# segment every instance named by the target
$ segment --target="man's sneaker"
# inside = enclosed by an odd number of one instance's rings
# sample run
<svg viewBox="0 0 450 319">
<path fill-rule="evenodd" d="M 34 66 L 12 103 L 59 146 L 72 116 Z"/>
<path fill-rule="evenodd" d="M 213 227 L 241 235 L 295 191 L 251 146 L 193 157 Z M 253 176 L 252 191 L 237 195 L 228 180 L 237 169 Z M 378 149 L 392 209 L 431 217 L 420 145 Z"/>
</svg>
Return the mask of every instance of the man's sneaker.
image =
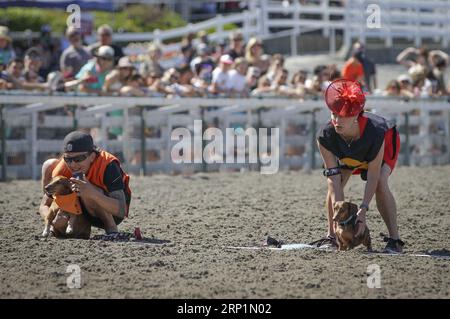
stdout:
<svg viewBox="0 0 450 319">
<path fill-rule="evenodd" d="M 338 246 L 336 241 L 335 237 L 331 236 L 327 236 L 316 241 L 309 243 L 309 245 L 318 247 L 319 248 L 328 248 L 337 249 Z"/>
<path fill-rule="evenodd" d="M 383 241 L 387 243 L 383 251 L 385 253 L 395 254 L 399 254 L 403 253 L 403 246 L 406 244 L 402 241 L 403 240 L 390 238 L 382 234 L 381 234 L 383 237 Z"/>
</svg>

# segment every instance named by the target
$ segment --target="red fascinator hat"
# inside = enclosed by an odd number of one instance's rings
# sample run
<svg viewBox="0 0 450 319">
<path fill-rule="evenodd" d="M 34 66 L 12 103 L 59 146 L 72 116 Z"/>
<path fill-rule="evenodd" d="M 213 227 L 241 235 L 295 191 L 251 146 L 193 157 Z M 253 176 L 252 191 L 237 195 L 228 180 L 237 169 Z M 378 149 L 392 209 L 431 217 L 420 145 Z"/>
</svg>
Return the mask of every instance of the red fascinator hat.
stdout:
<svg viewBox="0 0 450 319">
<path fill-rule="evenodd" d="M 325 92 L 325 101 L 329 109 L 334 113 L 342 117 L 350 117 L 355 116 L 359 114 L 363 111 L 365 103 L 365 96 L 359 83 L 354 81 L 343 79 L 339 79 L 330 83 L 328 87 Z"/>
</svg>

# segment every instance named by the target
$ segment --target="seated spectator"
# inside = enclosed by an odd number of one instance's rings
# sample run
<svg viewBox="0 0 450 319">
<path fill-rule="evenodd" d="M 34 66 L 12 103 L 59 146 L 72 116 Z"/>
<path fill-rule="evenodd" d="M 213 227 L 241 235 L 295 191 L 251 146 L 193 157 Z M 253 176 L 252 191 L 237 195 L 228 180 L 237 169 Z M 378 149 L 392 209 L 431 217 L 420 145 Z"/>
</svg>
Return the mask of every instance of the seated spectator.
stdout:
<svg viewBox="0 0 450 319">
<path fill-rule="evenodd" d="M 217 64 L 218 64 L 221 57 L 221 56 L 226 54 L 226 43 L 224 40 L 220 40 L 216 45 L 214 49 L 214 53 L 212 53 L 211 57 L 217 66 Z"/>
<path fill-rule="evenodd" d="M 72 26 L 70 26 L 66 32 L 66 36 L 70 44 L 70 46 L 64 50 L 60 58 L 60 70 L 63 74 L 64 80 L 70 80 L 74 79 L 75 75 L 80 71 L 81 67 L 87 63 L 91 57 L 89 50 L 82 45 L 82 42 L 80 30 L 79 30 Z"/>
<path fill-rule="evenodd" d="M 179 74 L 179 78 L 178 83 L 182 86 L 184 87 L 182 91 L 184 97 L 192 97 L 198 95 L 200 95 L 192 84 L 192 80 L 194 76 L 194 74 L 190 67 L 190 66 L 187 65 L 183 67 L 178 69 Z"/>
<path fill-rule="evenodd" d="M 114 63 L 114 51 L 111 47 L 107 46 L 102 46 L 96 51 L 95 58 L 91 60 L 83 66 L 76 76 L 76 78 L 79 82 L 78 90 L 81 92 L 99 94 L 101 94 L 106 78 L 107 74 L 112 70 Z"/>
<path fill-rule="evenodd" d="M 323 65 L 319 65 L 315 67 L 313 72 L 314 74 L 313 78 L 307 79 L 305 83 L 305 87 L 310 95 L 318 97 L 321 96 L 328 86 L 331 77 L 330 70 L 330 66 Z"/>
<path fill-rule="evenodd" d="M 39 76 L 39 71 L 42 65 L 42 51 L 35 47 L 32 47 L 26 51 L 24 61 L 24 80 L 21 84 L 21 88 L 27 90 L 44 90 L 48 88 L 43 78 Z"/>
<path fill-rule="evenodd" d="M 228 73 L 228 88 L 230 97 L 237 98 L 248 97 L 249 89 L 247 85 L 247 81 L 246 77 L 248 66 L 247 62 L 244 58 L 238 57 L 240 58 L 235 59 L 232 69 Z"/>
<path fill-rule="evenodd" d="M 149 74 L 149 75 L 144 81 L 150 94 L 154 96 L 164 96 L 165 92 L 165 90 L 162 83 L 162 76 L 154 72 L 153 72 Z"/>
<path fill-rule="evenodd" d="M 230 44 L 229 48 L 226 52 L 226 54 L 230 55 L 234 61 L 237 57 L 244 57 L 245 53 L 244 46 L 244 41 L 243 34 L 239 31 L 233 31 L 230 35 Z"/>
<path fill-rule="evenodd" d="M 174 68 L 170 68 L 170 69 L 166 71 L 161 81 L 161 86 L 165 94 L 170 98 L 175 97 L 179 97 L 190 96 L 195 94 L 195 90 L 191 87 L 184 85 L 180 85 L 180 75 L 179 71 Z"/>
<path fill-rule="evenodd" d="M 408 72 L 411 77 L 413 86 L 413 93 L 416 98 L 425 98 L 433 96 L 432 88 L 432 84 L 430 80 L 426 78 L 427 73 L 426 72 L 426 68 L 421 64 L 415 64 L 410 68 Z"/>
<path fill-rule="evenodd" d="M 126 55 L 120 59 L 116 68 L 112 71 L 107 74 L 103 88 L 106 93 L 120 93 L 121 88 L 125 86 L 130 78 L 133 74 L 135 70 L 134 66 Z"/>
<path fill-rule="evenodd" d="M 297 94 L 296 90 L 289 85 L 287 79 L 288 81 L 288 70 L 286 69 L 282 69 L 278 71 L 278 72 L 275 76 L 275 78 L 271 85 L 272 91 L 279 95 L 292 98 L 300 98 L 301 96 Z"/>
<path fill-rule="evenodd" d="M 307 74 L 308 74 L 306 70 L 301 70 L 297 72 L 296 72 L 292 78 L 291 81 L 291 85 L 296 94 L 299 98 L 304 98 L 308 91 L 306 87 Z"/>
<path fill-rule="evenodd" d="M 273 94 L 273 90 L 270 82 L 264 74 L 263 76 L 262 76 L 258 79 L 258 83 L 257 88 L 252 91 L 251 94 L 251 95 L 255 96 L 262 95 L 271 95 Z"/>
<path fill-rule="evenodd" d="M 412 81 L 411 77 L 407 75 L 401 75 L 397 78 L 397 82 L 400 84 L 401 96 L 408 98 L 413 98 L 414 96 L 413 90 Z"/>
<path fill-rule="evenodd" d="M 181 46 L 182 60 L 176 64 L 176 67 L 181 67 L 185 65 L 189 65 L 195 55 L 195 51 L 193 43 L 194 37 L 195 39 L 195 34 L 193 33 L 189 33 L 185 36 L 184 36 L 181 42 Z"/>
<path fill-rule="evenodd" d="M 181 47 L 181 56 L 175 64 L 175 67 L 180 68 L 178 67 L 183 67 L 190 64 L 194 56 L 194 50 L 192 46 L 185 45 Z"/>
<path fill-rule="evenodd" d="M 198 44 L 204 44 L 209 52 L 212 52 L 213 50 L 213 48 L 209 40 L 208 34 L 206 31 L 202 30 L 197 33 L 197 37 L 199 40 Z"/>
<path fill-rule="evenodd" d="M 112 48 L 114 53 L 114 60 L 113 58 L 114 65 L 117 64 L 119 59 L 124 56 L 124 54 L 121 47 L 113 44 L 113 30 L 109 25 L 105 24 L 98 27 L 97 32 L 98 42 L 95 43 L 89 46 L 88 49 L 92 56 L 96 56 L 97 52 L 101 46 L 108 46 Z"/>
<path fill-rule="evenodd" d="M 259 69 L 256 67 L 255 67 L 251 66 L 253 67 L 248 67 L 248 69 L 246 77 L 247 85 L 250 91 L 251 92 L 257 88 L 258 84 L 258 80 L 261 74 Z"/>
<path fill-rule="evenodd" d="M 14 50 L 12 46 L 12 40 L 10 36 L 9 35 L 9 28 L 5 26 L 0 26 L 0 71 L 3 71 L 11 60 L 15 59 L 16 55 Z"/>
<path fill-rule="evenodd" d="M 208 84 L 210 84 L 212 80 L 212 73 L 215 67 L 215 64 L 213 60 L 210 56 L 210 52 L 206 44 L 202 43 L 197 46 L 197 52 L 198 56 L 191 61 L 190 66 L 194 74 L 196 74 Z"/>
<path fill-rule="evenodd" d="M 229 78 L 228 72 L 233 62 L 232 58 L 228 55 L 223 55 L 220 59 L 219 64 L 213 72 L 212 77 L 212 81 L 211 85 L 209 89 L 211 93 L 216 94 L 224 93 L 228 93 L 228 76 Z"/>
<path fill-rule="evenodd" d="M 267 72 L 267 77 L 271 82 L 274 81 L 275 77 L 279 72 L 283 70 L 284 66 L 284 57 L 280 54 L 274 54 L 271 58 L 270 64 L 269 68 Z"/>
<path fill-rule="evenodd" d="M 331 70 L 329 81 L 331 82 L 336 80 L 342 78 L 341 72 L 339 70 L 335 69 L 333 70 Z"/>
<path fill-rule="evenodd" d="M 144 79 L 141 75 L 137 74 L 133 74 L 128 77 L 127 77 L 125 85 L 120 89 L 120 94 L 126 96 L 136 96 L 141 97 L 146 96 L 149 94 L 149 90 L 145 85 Z M 119 62 L 120 64 L 120 59 Z"/>
<path fill-rule="evenodd" d="M 148 52 L 148 60 L 141 64 L 139 71 L 147 83 L 150 75 L 151 74 L 161 77 L 165 72 L 164 68 L 160 65 L 160 60 L 162 56 L 162 51 L 160 47 L 153 43 L 149 45 Z"/>
<path fill-rule="evenodd" d="M 390 80 L 392 81 L 389 81 L 383 93 L 383 96 L 392 97 L 400 97 L 401 95 L 401 88 L 399 83 L 395 80 Z"/>
<path fill-rule="evenodd" d="M 24 82 L 24 78 L 22 74 L 24 68 L 24 64 L 22 60 L 16 58 L 9 61 L 6 70 L 1 72 L 0 77 L 0 89 L 6 90 L 13 89 L 21 89 L 21 83 Z"/>
<path fill-rule="evenodd" d="M 269 62 L 262 59 L 263 53 L 263 46 L 262 41 L 256 38 L 251 38 L 247 44 L 245 50 L 245 57 L 248 62 L 250 66 L 255 66 L 259 68 L 261 72 L 261 74 L 265 74 L 267 71 L 269 67 Z"/>
</svg>

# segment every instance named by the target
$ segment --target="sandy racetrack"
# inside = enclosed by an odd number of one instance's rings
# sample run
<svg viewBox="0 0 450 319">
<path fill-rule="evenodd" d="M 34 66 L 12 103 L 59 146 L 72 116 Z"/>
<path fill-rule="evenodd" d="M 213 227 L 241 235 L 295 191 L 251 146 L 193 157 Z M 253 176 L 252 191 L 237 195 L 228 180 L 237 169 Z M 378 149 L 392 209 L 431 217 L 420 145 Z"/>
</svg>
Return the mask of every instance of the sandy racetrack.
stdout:
<svg viewBox="0 0 450 319">
<path fill-rule="evenodd" d="M 144 178 L 132 177 L 133 198 L 130 218 L 120 225 L 120 230 L 131 231 L 139 225 L 144 236 L 171 242 L 161 245 L 146 245 L 86 240 L 43 240 L 36 237 L 42 232 L 43 224 L 37 214 L 41 194 L 39 182 L 33 181 L 15 181 L 0 184 L 0 298 L 90 298 L 95 297 L 194 298 L 356 298 L 450 298 L 450 260 L 403 256 L 398 257 L 362 255 L 363 248 L 343 253 L 308 250 L 284 251 L 249 251 L 225 249 L 224 246 L 248 246 L 260 243 L 266 234 L 291 243 L 307 243 L 325 234 L 326 222 L 323 204 L 326 188 L 325 180 L 320 171 L 309 174 L 291 171 L 265 176 L 258 173 L 196 174 L 188 177 L 159 175 Z M 450 166 L 428 168 L 397 168 L 392 177 L 391 184 L 398 203 L 400 232 L 408 253 L 431 251 L 450 256 Z M 383 244 L 378 234 L 386 231 L 373 199 L 367 219 L 374 238 L 374 249 L 381 249 Z M 81 289 L 69 289 L 66 284 L 67 277 L 66 270 L 69 264 L 80 265 L 82 284 Z M 381 289 L 367 288 L 367 267 L 371 264 L 379 264 L 381 271 Z M 363 185 L 359 177 L 352 177 L 346 192 L 348 198 L 356 202 L 361 201 Z"/>
</svg>

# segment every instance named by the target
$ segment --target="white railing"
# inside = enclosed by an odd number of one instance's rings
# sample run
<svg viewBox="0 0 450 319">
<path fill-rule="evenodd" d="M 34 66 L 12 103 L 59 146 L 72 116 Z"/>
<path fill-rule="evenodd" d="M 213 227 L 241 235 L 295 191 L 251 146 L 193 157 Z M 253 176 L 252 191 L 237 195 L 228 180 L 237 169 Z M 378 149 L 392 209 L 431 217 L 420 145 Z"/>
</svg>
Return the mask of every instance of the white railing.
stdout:
<svg viewBox="0 0 450 319">
<path fill-rule="evenodd" d="M 330 53 L 334 54 L 336 50 L 336 30 L 343 31 L 344 45 L 347 49 L 351 44 L 352 40 L 357 39 L 365 43 L 367 39 L 382 39 L 387 47 L 391 47 L 398 38 L 413 40 L 416 46 L 420 46 L 423 40 L 431 38 L 441 42 L 442 46 L 447 48 L 450 42 L 450 1 L 442 0 L 419 1 L 415 0 L 348 0 L 342 1 L 343 7 L 329 6 L 329 0 L 318 0 L 311 3 L 301 4 L 298 0 L 282 1 L 260 0 L 250 0 L 249 5 L 249 10 L 241 13 L 226 15 L 218 15 L 214 18 L 201 22 L 169 30 L 138 33 L 114 33 L 113 40 L 119 42 L 132 42 L 126 50 L 127 54 L 142 54 L 146 52 L 146 48 L 133 42 L 171 42 L 184 36 L 189 33 L 214 28 L 215 32 L 208 35 L 212 41 L 227 39 L 231 31 L 225 31 L 225 25 L 232 23 L 240 25 L 245 38 L 256 36 L 266 39 L 287 35 L 291 36 L 291 55 L 297 55 L 297 36 L 303 33 L 315 30 L 321 30 L 323 35 L 330 40 Z M 380 10 L 380 28 L 368 26 L 367 20 L 370 14 L 369 5 L 376 5 Z M 38 35 L 37 33 L 12 32 L 13 37 L 27 37 Z M 176 43 L 174 49 L 179 49 L 180 44 Z M 285 31 L 274 32 L 281 29 Z M 167 49 L 173 51 L 174 47 Z"/>
<path fill-rule="evenodd" d="M 160 42 L 180 38 L 189 33 L 196 33 L 200 31 L 214 28 L 217 30 L 209 36 L 211 39 L 216 41 L 226 39 L 228 38 L 230 31 L 224 30 L 226 24 L 241 24 L 242 26 L 241 30 L 247 38 L 260 32 L 259 20 L 259 10 L 255 10 L 254 12 L 245 11 L 241 13 L 228 15 L 218 15 L 214 18 L 194 24 L 191 23 L 185 26 L 168 30 L 161 30 L 157 29 L 152 32 L 138 33 L 117 33 L 113 35 L 113 40 L 120 42 L 128 42 L 149 41 Z"/>
<path fill-rule="evenodd" d="M 227 16 L 218 16 L 212 19 L 172 30 L 135 34 L 115 34 L 115 39 L 119 41 L 165 41 L 181 37 L 190 32 L 195 32 L 215 27 L 217 31 L 209 36 L 213 40 L 221 40 L 228 37 L 229 32 L 224 31 L 224 25 L 228 23 L 242 24 L 243 33 L 246 38 L 256 35 L 261 38 L 266 39 L 287 35 L 291 36 L 291 55 L 297 55 L 297 36 L 303 33 L 317 30 L 321 30 L 324 37 L 330 38 L 330 54 L 334 54 L 336 50 L 336 31 L 343 31 L 344 45 L 347 49 L 351 44 L 352 40 L 357 39 L 364 43 L 369 39 L 382 39 L 387 47 L 391 47 L 397 38 L 413 40 L 416 46 L 420 46 L 423 40 L 433 38 L 436 42 L 440 41 L 443 47 L 448 47 L 450 40 L 450 1 L 443 0 L 437 1 L 364 0 L 345 0 L 342 7 L 329 6 L 329 0 L 319 0 L 316 4 L 312 3 L 302 4 L 298 1 L 281 1 L 259 0 L 251 2 L 251 11 Z M 369 10 L 369 6 L 376 5 L 379 9 L 380 27 L 369 26 L 367 20 L 373 11 Z"/>
<path fill-rule="evenodd" d="M 3 178 L 39 178 L 42 162 L 50 156 L 57 156 L 62 148 L 62 140 L 65 134 L 74 129 L 85 129 L 93 134 L 97 145 L 120 156 L 127 170 L 134 174 L 153 172 L 186 172 L 218 170 L 243 167 L 256 170 L 259 165 L 237 164 L 174 164 L 170 155 L 175 142 L 171 141 L 171 133 L 174 128 L 182 126 L 192 131 L 194 120 L 202 120 L 204 125 L 211 125 L 221 128 L 224 133 L 227 127 L 276 127 L 280 129 L 280 169 L 308 169 L 321 167 L 321 160 L 315 144 L 315 135 L 319 123 L 324 123 L 329 119 L 329 114 L 322 101 L 311 101 L 299 102 L 287 99 L 205 99 L 189 98 L 177 99 L 149 98 L 58 96 L 7 95 L 0 97 L 2 108 L 2 142 L 0 150 L 4 150 L 1 163 L 8 163 L 2 167 Z M 425 165 L 450 164 L 450 104 L 446 102 L 425 100 L 405 102 L 389 99 L 369 99 L 367 104 L 375 112 L 395 120 L 401 134 L 402 145 L 399 165 Z M 119 130 L 114 137 L 108 132 L 112 129 Z M 70 112 L 61 112 L 65 107 Z M 121 110 L 120 114 L 110 112 Z M 53 114 L 57 110 L 61 114 Z"/>
<path fill-rule="evenodd" d="M 441 41 L 443 47 L 448 47 L 450 39 L 450 1 L 420 1 L 356 0 L 345 0 L 342 7 L 329 6 L 329 0 L 320 0 L 320 4 L 310 4 L 302 5 L 297 1 L 293 1 L 287 6 L 283 6 L 283 2 L 277 1 L 261 0 L 261 8 L 264 19 L 263 25 L 267 33 L 272 28 L 289 28 L 294 31 L 293 38 L 305 28 L 309 29 L 314 28 L 322 30 L 324 36 L 330 38 L 330 50 L 332 54 L 336 50 L 335 37 L 336 30 L 342 30 L 344 35 L 344 44 L 347 48 L 355 38 L 365 43 L 366 39 L 373 38 L 384 40 L 387 47 L 391 47 L 397 38 L 413 40 L 416 46 L 420 46 L 425 38 L 432 38 L 436 41 Z M 380 27 L 368 26 L 367 20 L 373 11 L 369 10 L 369 5 L 379 7 Z M 270 17 L 277 13 L 277 18 Z"/>
</svg>

